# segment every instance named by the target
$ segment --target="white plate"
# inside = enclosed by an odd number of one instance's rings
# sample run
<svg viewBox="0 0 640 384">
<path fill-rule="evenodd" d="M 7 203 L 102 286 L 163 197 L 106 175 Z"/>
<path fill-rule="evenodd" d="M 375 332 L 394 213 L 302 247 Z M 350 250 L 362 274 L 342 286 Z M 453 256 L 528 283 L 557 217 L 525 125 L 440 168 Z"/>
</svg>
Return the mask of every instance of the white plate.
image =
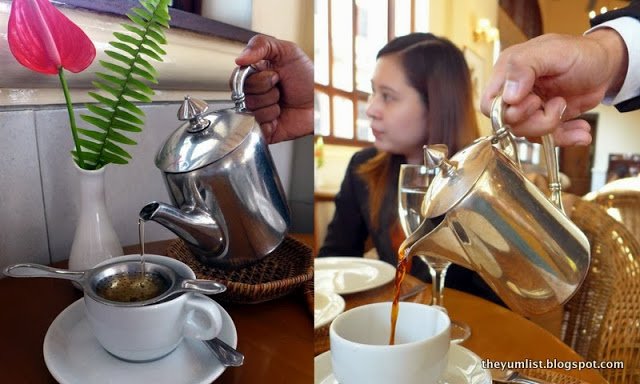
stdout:
<svg viewBox="0 0 640 384">
<path fill-rule="evenodd" d="M 332 321 L 337 316 L 345 310 L 345 301 L 340 295 L 330 292 L 314 291 L 314 328 L 316 329 L 324 326 Z"/>
<path fill-rule="evenodd" d="M 359 257 L 320 257 L 315 259 L 314 264 L 314 284 L 317 291 L 332 292 L 340 294 L 347 294 L 359 292 L 378 287 L 392 281 L 395 277 L 396 270 L 391 264 L 378 260 Z"/>
<path fill-rule="evenodd" d="M 62 384 L 89 383 L 148 383 L 187 384 L 210 383 L 222 374 L 225 369 L 201 340 L 185 339 L 170 355 L 151 362 L 139 363 L 126 362 L 113 356 L 103 349 L 92 333 L 85 312 L 85 305 L 83 299 L 79 299 L 60 313 L 50 326 L 45 337 L 43 351 L 46 365 L 55 379 Z M 219 337 L 233 347 L 237 347 L 237 335 L 235 325 L 227 312 L 219 306 L 223 321 L 223 325 Z"/>
<path fill-rule="evenodd" d="M 481 367 L 481 360 L 477 355 L 465 348 L 455 344 L 451 344 L 449 354 L 449 359 L 447 368 L 443 376 L 438 382 L 438 384 L 491 384 L 492 380 L 489 372 Z M 333 375 L 331 364 L 331 359 L 330 350 L 314 358 L 314 384 L 338 384 Z"/>
</svg>

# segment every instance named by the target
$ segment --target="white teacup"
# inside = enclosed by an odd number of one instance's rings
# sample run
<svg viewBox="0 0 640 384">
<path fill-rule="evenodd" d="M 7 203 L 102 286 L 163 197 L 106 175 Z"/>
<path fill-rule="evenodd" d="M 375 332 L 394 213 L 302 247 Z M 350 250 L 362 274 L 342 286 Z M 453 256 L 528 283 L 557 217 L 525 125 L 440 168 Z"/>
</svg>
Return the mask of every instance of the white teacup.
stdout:
<svg viewBox="0 0 640 384">
<path fill-rule="evenodd" d="M 87 317 L 94 334 L 102 346 L 109 352 L 119 358 L 130 361 L 148 361 L 160 358 L 170 353 L 177 347 L 184 337 L 206 340 L 216 337 L 221 330 L 222 322 L 220 311 L 213 300 L 203 295 L 194 293 L 185 293 L 159 303 L 136 307 L 121 307 L 98 302 L 87 295 L 84 296 Z M 145 260 L 170 267 L 180 275 L 187 278 L 195 278 L 195 273 L 185 264 L 177 260 L 163 256 L 145 254 Z M 140 255 L 128 255 L 113 258 L 98 265 L 101 265 L 139 259 Z"/>
<path fill-rule="evenodd" d="M 364 305 L 345 312 L 334 319 L 330 327 L 330 345 L 333 375 L 340 384 L 387 384 L 391 383 L 414 384 L 435 384 L 445 371 L 448 361 L 450 320 L 446 313 L 433 307 L 418 303 L 400 302 L 394 345 L 389 345 L 391 312 L 391 302 Z"/>
</svg>

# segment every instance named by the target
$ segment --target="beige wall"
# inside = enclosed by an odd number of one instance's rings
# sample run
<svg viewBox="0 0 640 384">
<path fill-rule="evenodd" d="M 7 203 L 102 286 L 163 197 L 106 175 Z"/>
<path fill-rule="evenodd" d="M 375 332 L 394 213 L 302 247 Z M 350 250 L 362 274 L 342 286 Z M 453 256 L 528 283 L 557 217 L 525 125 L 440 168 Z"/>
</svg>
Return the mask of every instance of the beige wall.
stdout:
<svg viewBox="0 0 640 384">
<path fill-rule="evenodd" d="M 575 1 L 577 0 L 538 0 L 543 20 L 543 29 L 546 34 L 551 32 L 558 33 L 579 35 L 584 31 L 589 28 L 589 23 L 587 5 L 587 0 Z M 595 2 L 595 9 L 599 11 L 601 7 L 605 6 L 609 9 L 613 9 L 617 7 L 624 7 L 629 2 L 618 0 L 599 0 Z"/>
<path fill-rule="evenodd" d="M 454 1 L 444 0 L 432 0 L 430 21 L 431 31 L 435 34 L 447 37 L 461 49 L 468 48 L 481 57 L 484 63 L 483 70 L 484 74 L 482 84 L 490 73 L 493 61 L 493 44 L 484 42 L 474 42 L 473 37 L 473 30 L 478 19 L 483 18 L 489 19 L 493 26 L 497 26 L 498 5 L 496 0 L 458 0 Z M 477 116 L 482 136 L 491 133 L 490 120 L 478 111 Z"/>
<path fill-rule="evenodd" d="M 296 42 L 309 56 L 313 56 L 313 0 L 253 0 L 252 25 L 252 30 L 271 35 L 282 39 Z"/>
</svg>

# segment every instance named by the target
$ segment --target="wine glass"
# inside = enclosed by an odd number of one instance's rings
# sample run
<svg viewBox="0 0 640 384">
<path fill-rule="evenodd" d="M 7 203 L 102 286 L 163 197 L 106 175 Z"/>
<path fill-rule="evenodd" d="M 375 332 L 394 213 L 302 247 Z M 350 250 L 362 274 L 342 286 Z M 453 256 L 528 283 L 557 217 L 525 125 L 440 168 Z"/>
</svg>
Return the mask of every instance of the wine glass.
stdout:
<svg viewBox="0 0 640 384">
<path fill-rule="evenodd" d="M 430 169 L 423 165 L 409 164 L 401 164 L 398 182 L 398 208 L 400 223 L 406 237 L 416 230 L 424 219 L 422 212 L 422 206 L 428 186 L 435 174 L 436 169 Z M 444 308 L 443 303 L 444 284 L 447 270 L 452 263 L 444 259 L 423 255 L 416 255 L 428 266 L 432 280 L 432 296 L 431 305 L 436 305 Z M 471 337 L 471 329 L 466 323 L 451 320 L 451 342 L 460 343 Z"/>
</svg>

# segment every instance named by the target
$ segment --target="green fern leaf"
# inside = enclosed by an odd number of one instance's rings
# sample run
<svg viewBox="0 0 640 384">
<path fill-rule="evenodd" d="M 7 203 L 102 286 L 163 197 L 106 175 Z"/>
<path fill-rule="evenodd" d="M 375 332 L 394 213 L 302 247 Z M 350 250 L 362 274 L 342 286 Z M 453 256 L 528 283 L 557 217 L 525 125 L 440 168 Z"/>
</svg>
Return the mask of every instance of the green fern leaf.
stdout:
<svg viewBox="0 0 640 384">
<path fill-rule="evenodd" d="M 116 86 L 124 86 L 125 82 L 125 80 L 121 78 L 106 74 L 102 73 L 96 73 L 96 77 L 97 76 L 106 81 L 111 83 Z"/>
<path fill-rule="evenodd" d="M 131 71 L 132 73 L 140 76 L 153 83 L 157 83 L 157 81 L 154 75 L 136 66 L 134 67 L 133 67 Z"/>
<path fill-rule="evenodd" d="M 143 102 L 151 102 L 152 100 L 147 96 L 141 93 L 127 88 L 123 90 L 123 95 L 137 100 Z"/>
<path fill-rule="evenodd" d="M 143 37 L 145 36 L 145 32 L 143 29 L 130 25 L 126 24 L 122 24 L 123 27 L 127 30 L 136 34 L 141 37 Z"/>
<path fill-rule="evenodd" d="M 102 107 L 95 105 L 94 105 L 89 104 L 85 107 L 94 114 L 102 117 L 108 119 L 111 117 L 112 113 L 113 112 L 108 109 L 106 109 Z"/>
<path fill-rule="evenodd" d="M 114 32 L 113 34 L 119 41 L 124 42 L 130 44 L 134 47 L 138 47 L 141 43 L 142 39 L 135 38 L 135 37 L 131 35 L 118 32 Z"/>
<path fill-rule="evenodd" d="M 88 92 L 89 95 L 97 101 L 107 106 L 112 108 L 116 106 L 116 101 L 103 96 L 97 93 L 93 92 Z"/>
<path fill-rule="evenodd" d="M 124 135 L 112 130 L 108 135 L 108 138 L 116 142 L 123 144 L 131 145 L 135 145 L 138 143 Z"/>
<path fill-rule="evenodd" d="M 101 149 L 101 145 L 98 142 L 90 140 L 83 139 L 79 139 L 79 142 L 83 148 L 86 148 L 95 153 L 99 153 Z"/>
<path fill-rule="evenodd" d="M 129 55 L 129 59 L 133 61 L 137 53 L 138 53 L 135 48 L 134 48 L 128 44 L 123 43 L 119 42 L 110 42 L 110 45 L 116 48 L 125 52 Z M 130 66 L 130 63 L 127 63 L 128 66 Z"/>
<path fill-rule="evenodd" d="M 135 8 L 134 10 L 133 8 L 133 12 L 140 17 L 146 22 L 148 22 L 152 20 L 154 15 L 153 14 L 153 13 L 144 9 L 139 8 Z"/>
<path fill-rule="evenodd" d="M 121 110 L 117 110 L 115 114 L 115 118 L 125 121 L 127 121 L 135 125 L 143 125 L 144 121 L 136 116 L 124 110 L 120 109 Z"/>
<path fill-rule="evenodd" d="M 133 124 L 118 119 L 114 119 L 112 122 L 112 128 L 131 132 L 141 132 L 142 128 L 138 125 Z"/>
<path fill-rule="evenodd" d="M 129 80 L 129 85 L 132 89 L 136 89 L 146 94 L 150 95 L 154 95 L 155 93 L 152 88 L 151 89 L 148 85 L 141 81 L 133 77 L 132 76 Z"/>
<path fill-rule="evenodd" d="M 166 38 L 162 32 L 163 31 L 157 31 L 150 29 L 149 30 L 147 34 L 149 38 L 153 40 L 157 43 L 162 45 L 167 44 L 167 42 Z"/>
<path fill-rule="evenodd" d="M 140 48 L 140 52 L 158 61 L 163 61 L 159 54 L 158 54 L 150 49 L 147 48 L 143 46 Z"/>
<path fill-rule="evenodd" d="M 143 42 L 143 47 L 147 48 L 160 55 L 165 55 L 166 53 L 158 44 L 150 39 L 148 39 Z"/>
<path fill-rule="evenodd" d="M 121 96 L 120 91 L 116 89 L 109 86 L 101 82 L 95 81 L 91 83 L 97 88 L 101 89 L 106 92 L 111 94 L 115 97 L 118 98 Z"/>
<path fill-rule="evenodd" d="M 112 153 L 121 157 L 130 159 L 131 157 L 129 154 L 120 147 L 112 142 L 113 141 L 106 141 L 104 147 L 104 149 Z"/>
<path fill-rule="evenodd" d="M 100 132 L 86 129 L 79 129 L 78 132 L 79 132 L 86 136 L 95 140 L 95 141 L 99 141 L 104 140 L 105 134 L 104 132 Z"/>
<path fill-rule="evenodd" d="M 87 115 L 81 114 L 80 116 L 82 120 L 83 120 L 93 125 L 98 128 L 102 129 L 106 131 L 109 130 L 110 126 L 110 122 L 96 117 L 91 115 Z"/>
<path fill-rule="evenodd" d="M 110 163 L 122 165 L 128 164 L 128 160 L 116 155 L 114 155 L 107 151 L 103 151 L 100 155 L 100 161 L 105 163 L 106 164 Z"/>
<path fill-rule="evenodd" d="M 141 0 L 140 3 L 146 10 L 153 14 L 155 11 L 155 9 L 152 4 L 148 3 L 150 2 L 146 0 Z"/>
<path fill-rule="evenodd" d="M 106 71 L 97 73 L 97 80 L 92 83 L 100 92 L 88 92 L 97 104 L 87 104 L 88 114 L 81 114 L 82 119 L 96 129 L 80 129 L 78 142 L 81 153 L 72 152 L 75 159 L 82 157 L 84 163 L 99 168 L 109 163 L 126 164 L 131 157 L 123 146 L 138 144 L 129 135 L 136 132 L 141 132 L 144 124 L 144 112 L 132 102 L 152 102 L 150 96 L 155 93 L 149 84 L 157 84 L 157 71 L 149 60 L 161 61 L 166 52 L 161 46 L 167 43 L 163 29 L 168 28 L 169 16 L 168 8 L 169 0 L 139 0 L 141 7 L 134 8 L 126 15 L 133 24 L 123 24 L 123 28 L 128 33 L 114 32 L 115 41 L 110 42 L 111 49 L 104 51 L 110 59 L 99 62 Z"/>
<path fill-rule="evenodd" d="M 155 77 L 157 74 L 157 72 L 153 65 L 143 58 L 139 57 L 136 61 L 136 65 L 138 68 L 146 70 L 148 73 Z"/>
<path fill-rule="evenodd" d="M 142 117 L 146 116 L 145 115 L 143 111 L 135 105 L 127 100 L 123 97 L 117 102 L 119 102 L 119 106 L 123 109 L 125 109 Z M 118 110 L 120 109 L 119 107 Z"/>
</svg>

